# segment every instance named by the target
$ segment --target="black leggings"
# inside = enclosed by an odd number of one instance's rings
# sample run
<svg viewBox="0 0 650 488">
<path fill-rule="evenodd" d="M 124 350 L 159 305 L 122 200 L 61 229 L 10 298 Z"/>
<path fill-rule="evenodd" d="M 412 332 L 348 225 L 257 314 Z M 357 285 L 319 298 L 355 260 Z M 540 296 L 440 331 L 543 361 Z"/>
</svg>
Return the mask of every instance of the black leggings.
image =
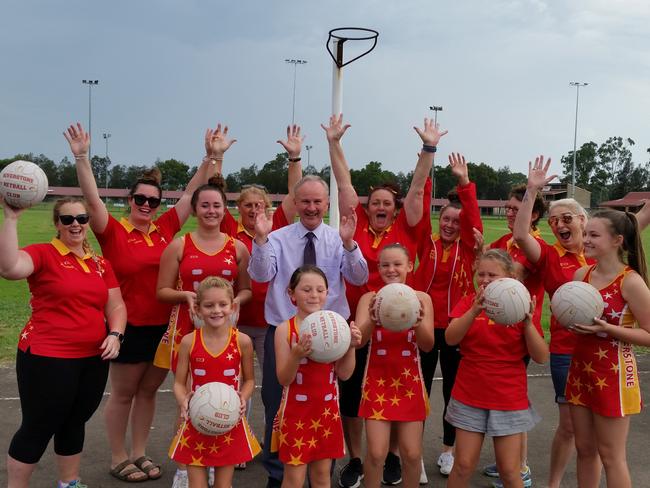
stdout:
<svg viewBox="0 0 650 488">
<path fill-rule="evenodd" d="M 12 439 L 9 449 L 9 455 L 14 459 L 27 464 L 33 464 L 39 461 L 52 437 L 54 437 L 54 450 L 57 455 L 67 456 L 79 454 L 83 449 L 85 430 L 85 423 L 89 420 L 100 404 L 108 376 L 109 361 L 104 361 L 98 356 L 86 358 L 60 358 L 40 356 L 18 350 L 16 362 L 17 379 L 22 413 L 22 424 Z"/>
<path fill-rule="evenodd" d="M 443 420 L 443 443 L 447 446 L 454 446 L 456 434 L 454 427 L 445 420 L 445 416 L 461 358 L 458 346 L 450 346 L 446 343 L 445 336 L 445 329 L 439 328 L 434 329 L 435 337 L 435 344 L 433 349 L 429 352 L 424 352 L 420 351 L 420 359 L 424 382 L 427 393 L 430 397 L 432 383 L 438 360 L 438 356 L 440 356 L 440 363 L 443 380 L 442 388 L 444 401 Z"/>
</svg>

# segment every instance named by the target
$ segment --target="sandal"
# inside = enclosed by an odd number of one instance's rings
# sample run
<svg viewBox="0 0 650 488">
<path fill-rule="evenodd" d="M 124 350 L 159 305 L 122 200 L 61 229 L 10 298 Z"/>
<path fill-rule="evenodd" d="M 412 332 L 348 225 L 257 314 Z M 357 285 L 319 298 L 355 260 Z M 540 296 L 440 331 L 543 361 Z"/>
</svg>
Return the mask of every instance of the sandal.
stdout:
<svg viewBox="0 0 650 488">
<path fill-rule="evenodd" d="M 127 482 L 140 482 L 147 481 L 149 478 L 144 471 L 140 469 L 136 466 L 128 459 L 110 469 L 109 474 L 114 477 L 122 481 Z M 136 474 L 146 475 L 145 476 L 139 477 L 131 477 Z"/>
<path fill-rule="evenodd" d="M 148 476 L 148 479 L 154 480 L 158 479 L 162 477 L 162 472 L 160 464 L 154 464 L 151 458 L 145 455 L 133 461 L 133 464 Z M 154 470 L 158 470 L 158 474 L 149 474 Z"/>
</svg>

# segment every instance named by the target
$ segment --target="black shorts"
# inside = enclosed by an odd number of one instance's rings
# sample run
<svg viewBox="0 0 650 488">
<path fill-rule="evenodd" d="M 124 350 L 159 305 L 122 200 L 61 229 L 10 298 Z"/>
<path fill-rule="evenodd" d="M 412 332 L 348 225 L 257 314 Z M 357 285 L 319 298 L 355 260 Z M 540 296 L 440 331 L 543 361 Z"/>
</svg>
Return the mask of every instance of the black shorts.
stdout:
<svg viewBox="0 0 650 488">
<path fill-rule="evenodd" d="M 133 326 L 127 323 L 124 335 L 124 340 L 121 346 L 119 356 L 112 362 L 133 364 L 143 362 L 152 362 L 161 339 L 167 329 L 167 324 L 159 325 Z"/>
<path fill-rule="evenodd" d="M 339 399 L 341 415 L 347 417 L 358 417 L 358 412 L 362 394 L 362 387 L 364 374 L 366 366 L 369 344 L 355 351 L 355 356 L 356 362 L 354 371 L 351 377 L 345 381 L 339 381 Z"/>
</svg>

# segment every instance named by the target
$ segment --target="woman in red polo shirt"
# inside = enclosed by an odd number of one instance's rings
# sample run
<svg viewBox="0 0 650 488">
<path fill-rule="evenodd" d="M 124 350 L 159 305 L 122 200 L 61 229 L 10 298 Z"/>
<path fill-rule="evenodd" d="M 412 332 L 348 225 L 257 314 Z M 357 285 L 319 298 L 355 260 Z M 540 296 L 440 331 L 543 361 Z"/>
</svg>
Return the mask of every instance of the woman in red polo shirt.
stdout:
<svg viewBox="0 0 650 488">
<path fill-rule="evenodd" d="M 544 163 L 544 157 L 539 155 L 534 164 L 529 164 L 529 173 L 526 192 L 518 211 L 513 229 L 513 237 L 529 262 L 542 272 L 544 288 L 550 297 L 563 284 L 572 280 L 575 272 L 581 267 L 592 263 L 584 258 L 583 233 L 587 219 L 586 211 L 573 199 L 564 199 L 551 202 L 548 221 L 557 242 L 551 245 L 532 236 L 529 231 L 536 194 L 557 175 L 547 176 L 551 160 Z M 560 325 L 553 316 L 551 320 L 550 361 L 552 378 L 555 390 L 555 398 L 559 408 L 559 423 L 555 433 L 551 450 L 551 461 L 548 484 L 550 488 L 559 488 L 565 470 L 574 450 L 573 428 L 568 404 L 564 395 L 566 380 L 576 339 L 575 335 Z"/>
<path fill-rule="evenodd" d="M 434 321 L 435 345 L 431 352 L 421 354 L 421 362 L 425 384 L 429 395 L 439 355 L 443 382 L 443 396 L 445 406 L 443 412 L 443 445 L 437 463 L 442 475 L 449 475 L 453 466 L 453 448 L 455 441 L 455 428 L 444 419 L 460 361 L 459 347 L 448 345 L 445 338 L 445 330 L 449 323 L 449 313 L 462 297 L 474 292 L 472 281 L 476 242 L 475 231 L 482 232 L 482 223 L 480 218 L 475 185 L 469 178 L 465 159 L 461 154 L 453 154 L 449 156 L 450 170 L 458 182 L 456 192 L 451 193 L 449 203 L 442 208 L 439 215 L 439 233 L 432 233 L 430 220 L 426 219 L 429 225 L 419 245 L 418 254 L 420 263 L 415 275 L 415 288 L 426 292 L 431 296 L 434 307 Z"/>
<path fill-rule="evenodd" d="M 56 202 L 53 209 L 53 221 L 58 234 L 50 243 L 34 244 L 18 250 L 17 221 L 22 211 L 4 204 L 4 219 L 0 232 L 0 276 L 12 280 L 27 279 L 31 295 L 31 317 L 20 334 L 16 362 L 16 370 L 23 422 L 11 441 L 7 459 L 8 486 L 20 488 L 27 487 L 31 476 L 52 437 L 59 470 L 59 488 L 82 487 L 79 478 L 80 459 L 84 441 L 85 425 L 100 404 L 108 375 L 108 361 L 118 355 L 126 321 L 126 310 L 117 280 L 108 261 L 94 254 L 86 239 L 89 217 L 84 203 L 80 199 L 66 198 Z"/>
<path fill-rule="evenodd" d="M 128 193 L 129 215 L 118 221 L 107 210 L 99 195 L 88 157 L 89 135 L 78 125 L 69 127 L 65 134 L 75 158 L 78 179 L 83 193 L 87 200 L 91 227 L 101 245 L 103 253 L 113 264 L 127 306 L 127 325 L 123 347 L 117 359 L 112 362 L 110 373 L 111 393 L 105 409 L 105 420 L 111 451 L 111 474 L 119 479 L 129 481 L 159 478 L 162 474 L 160 467 L 152 462 L 145 452 L 155 409 L 156 392 L 168 371 L 155 367 L 152 362 L 159 342 L 167 327 L 172 305 L 159 302 L 156 298 L 156 287 L 161 254 L 191 214 L 190 196 L 198 186 L 206 181 L 209 170 L 234 141 L 227 138 L 227 127 L 222 132 L 220 123 L 215 130 L 208 129 L 205 136 L 206 157 L 176 205 L 156 218 L 161 199 L 160 172 L 156 169 L 145 174 L 132 185 Z M 126 449 L 125 440 L 129 419 L 131 420 L 131 456 Z"/>
<path fill-rule="evenodd" d="M 366 293 L 379 291 L 385 284 L 379 273 L 379 254 L 386 245 L 398 243 L 405 247 L 411 257 L 416 255 L 418 242 L 425 234 L 429 218 L 429 208 L 430 180 L 426 179 L 430 172 L 438 142 L 448 132 L 439 130 L 432 120 L 424 118 L 424 128 L 414 127 L 423 144 L 406 197 L 402 201 L 399 189 L 394 183 L 387 182 L 370 189 L 366 207 L 360 203 L 341 144 L 341 139 L 350 125 L 344 124 L 341 116 L 331 116 L 328 127 L 322 125 L 328 141 L 331 163 L 338 187 L 340 215 L 346 215 L 354 211 L 358 219 L 354 238 L 368 264 L 369 274 L 368 282 L 362 286 L 356 286 L 346 283 L 346 295 L 353 318 L 356 314 L 356 308 L 360 298 Z M 342 470 L 339 484 L 343 487 L 354 486 L 362 474 L 361 455 L 361 437 L 363 429 L 363 419 L 357 416 L 361 397 L 361 388 L 368 347 L 357 350 L 355 371 L 350 379 L 340 384 L 341 409 L 347 446 L 350 452 L 350 463 Z M 394 438 L 391 451 L 388 455 L 384 472 L 384 483 L 393 484 L 400 482 L 399 461 L 394 452 L 398 446 Z M 406 282 L 411 283 L 410 272 Z"/>
</svg>

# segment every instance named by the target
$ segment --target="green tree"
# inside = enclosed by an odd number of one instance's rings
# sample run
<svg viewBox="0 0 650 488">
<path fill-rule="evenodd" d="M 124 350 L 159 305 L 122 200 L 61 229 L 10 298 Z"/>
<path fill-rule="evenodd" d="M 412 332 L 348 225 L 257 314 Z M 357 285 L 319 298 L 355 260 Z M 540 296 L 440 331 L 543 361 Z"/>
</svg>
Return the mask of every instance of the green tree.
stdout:
<svg viewBox="0 0 650 488">
<path fill-rule="evenodd" d="M 77 187 L 78 183 L 75 165 L 70 162 L 67 156 L 60 161 L 58 168 L 58 180 L 61 186 L 68 187 Z"/>
<path fill-rule="evenodd" d="M 127 179 L 127 168 L 123 165 L 114 165 L 111 169 L 110 173 L 109 186 L 111 188 L 129 188 L 129 183 Z"/>
<path fill-rule="evenodd" d="M 98 187 L 106 187 L 108 182 L 109 177 L 109 173 L 110 159 L 102 157 L 96 155 L 91 158 L 91 165 L 92 171 L 95 177 Z"/>
<path fill-rule="evenodd" d="M 165 190 L 183 190 L 189 181 L 189 175 L 190 167 L 185 163 L 172 158 L 164 161 L 157 160 L 155 164 L 160 170 L 162 174 L 162 178 L 161 187 Z"/>
<path fill-rule="evenodd" d="M 595 175 L 598 170 L 598 160 L 597 156 L 598 146 L 595 142 L 590 141 L 582 145 L 576 152 L 576 186 L 580 188 L 591 190 L 593 177 L 599 178 Z M 564 175 L 560 182 L 567 183 L 572 183 L 573 165 L 573 151 L 571 151 L 560 159 L 563 167 Z"/>
</svg>

